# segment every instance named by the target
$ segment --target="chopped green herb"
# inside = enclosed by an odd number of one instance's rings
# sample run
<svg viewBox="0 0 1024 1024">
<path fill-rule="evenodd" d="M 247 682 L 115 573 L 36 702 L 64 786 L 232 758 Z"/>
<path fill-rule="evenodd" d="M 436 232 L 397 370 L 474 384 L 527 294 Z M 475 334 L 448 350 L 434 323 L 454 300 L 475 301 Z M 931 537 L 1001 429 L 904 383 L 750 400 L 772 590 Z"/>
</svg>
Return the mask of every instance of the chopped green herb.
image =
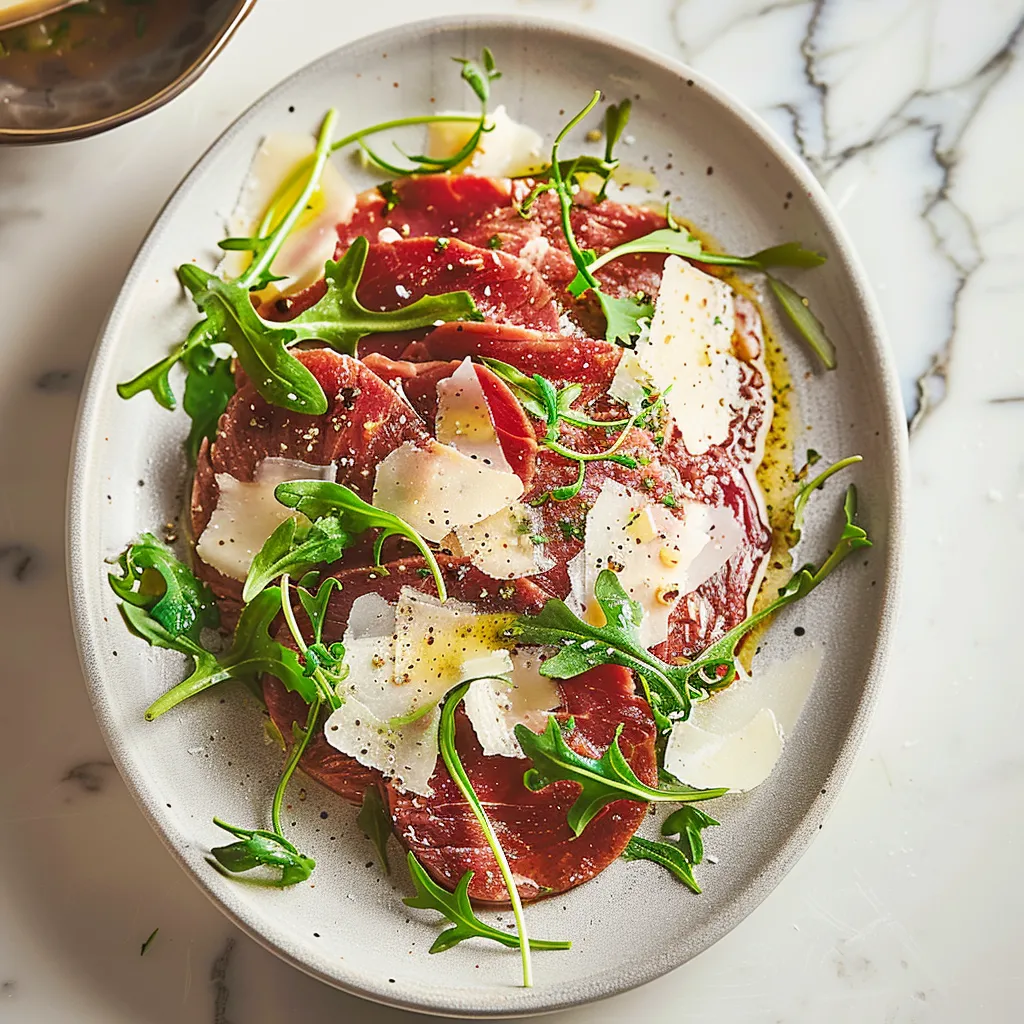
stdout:
<svg viewBox="0 0 1024 1024">
<path fill-rule="evenodd" d="M 140 956 L 144 956 L 159 931 L 159 927 L 156 927 L 143 942 L 140 949 Z"/>
<path fill-rule="evenodd" d="M 584 541 L 584 530 L 579 524 L 568 519 L 561 519 L 558 524 L 564 540 L 573 540 Z"/>
<path fill-rule="evenodd" d="M 385 203 L 382 213 L 385 217 L 393 211 L 400 201 L 400 197 L 392 182 L 387 181 L 378 185 L 377 189 Z"/>
<path fill-rule="evenodd" d="M 502 237 L 498 234 L 493 234 L 488 241 L 489 248 L 494 249 L 501 249 L 503 245 Z"/>
</svg>

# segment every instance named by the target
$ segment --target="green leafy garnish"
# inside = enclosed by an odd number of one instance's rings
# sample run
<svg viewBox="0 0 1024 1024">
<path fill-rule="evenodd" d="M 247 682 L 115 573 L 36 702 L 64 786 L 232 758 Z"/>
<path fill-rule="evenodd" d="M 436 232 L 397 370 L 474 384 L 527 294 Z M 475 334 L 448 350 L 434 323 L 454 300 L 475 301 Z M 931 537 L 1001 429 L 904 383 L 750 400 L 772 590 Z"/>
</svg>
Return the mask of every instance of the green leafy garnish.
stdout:
<svg viewBox="0 0 1024 1024">
<path fill-rule="evenodd" d="M 571 943 L 531 941 L 528 936 L 520 897 L 508 861 L 490 821 L 461 762 L 456 746 L 455 711 L 469 690 L 472 680 L 453 689 L 446 698 L 442 709 L 438 738 L 439 750 L 447 770 L 475 816 L 495 859 L 509 895 L 518 935 L 514 937 L 485 925 L 473 915 L 468 895 L 468 887 L 473 875 L 468 871 L 460 881 L 454 893 L 449 893 L 434 884 L 410 851 L 409 866 L 418 890 L 418 896 L 405 901 L 407 905 L 439 910 L 455 925 L 441 934 L 431 948 L 431 953 L 450 948 L 467 937 L 480 936 L 494 939 L 505 945 L 520 948 L 522 961 L 524 987 L 532 987 L 532 968 L 530 953 L 531 948 L 566 949 Z"/>
<path fill-rule="evenodd" d="M 808 301 L 790 286 L 777 278 L 767 274 L 768 283 L 783 309 L 792 322 L 827 369 L 834 369 L 837 365 L 834 345 L 828 337 L 823 326 L 810 310 Z"/>
<path fill-rule="evenodd" d="M 837 545 L 818 569 L 809 563 L 800 569 L 766 607 L 741 622 L 690 662 L 674 665 L 662 661 L 645 648 L 638 634 L 643 611 L 624 591 L 614 572 L 602 569 L 595 584 L 595 598 L 603 613 L 606 625 L 596 626 L 582 620 L 561 600 L 549 599 L 538 614 L 520 616 L 505 634 L 523 645 L 554 647 L 558 652 L 540 665 L 541 674 L 556 679 L 572 678 L 600 664 L 615 664 L 631 669 L 639 678 L 661 728 L 667 728 L 671 719 L 686 718 L 693 701 L 704 699 L 710 690 L 728 686 L 736 677 L 736 658 L 741 641 L 752 629 L 787 605 L 807 596 L 855 550 L 872 545 L 865 531 L 853 522 L 856 512 L 856 490 L 850 486 L 843 506 L 845 522 Z"/>
<path fill-rule="evenodd" d="M 380 790 L 372 785 L 364 793 L 362 804 L 356 818 L 357 823 L 366 837 L 373 845 L 380 861 L 384 873 L 388 874 L 390 870 L 387 854 L 387 846 L 392 833 L 392 823 L 381 796 Z"/>
<path fill-rule="evenodd" d="M 814 491 L 820 489 L 830 477 L 847 467 L 862 461 L 862 455 L 853 455 L 839 461 L 826 469 L 810 481 L 802 485 L 794 498 L 793 507 L 793 529 L 799 532 L 802 528 L 804 513 L 808 502 Z M 808 458 L 810 462 L 810 452 Z"/>
<path fill-rule="evenodd" d="M 295 653 L 269 636 L 268 630 L 280 609 L 281 594 L 278 588 L 267 588 L 242 610 L 231 646 L 224 654 L 217 655 L 208 651 L 186 633 L 177 634 L 168 630 L 145 608 L 126 602 L 119 607 L 129 631 L 154 646 L 182 652 L 194 659 L 194 669 L 188 677 L 156 700 L 145 712 L 146 721 L 152 721 L 179 704 L 212 686 L 230 679 L 254 682 L 263 674 L 273 675 L 289 690 L 297 693 L 309 704 L 316 696 L 316 689 L 303 672 L 303 667 Z"/>
<path fill-rule="evenodd" d="M 138 609 L 140 614 L 152 618 L 159 627 L 174 637 L 186 636 L 192 641 L 198 641 L 203 627 L 216 628 L 219 624 L 219 613 L 210 588 L 197 579 L 191 570 L 151 533 L 142 533 L 138 541 L 129 546 L 116 561 L 122 575 L 108 574 L 110 586 L 122 601 Z"/>
<path fill-rule="evenodd" d="M 695 893 L 699 894 L 701 889 L 693 873 L 693 868 L 703 862 L 704 853 L 702 829 L 712 826 L 716 826 L 720 823 L 695 805 L 687 804 L 674 811 L 662 825 L 661 832 L 663 836 L 679 835 L 678 842 L 653 841 L 637 836 L 632 837 L 622 855 L 623 859 L 628 861 L 643 859 L 655 862 L 666 868 Z"/>
<path fill-rule="evenodd" d="M 315 860 L 299 853 L 295 846 L 281 835 L 266 830 L 252 830 L 228 824 L 215 816 L 214 823 L 237 838 L 237 842 L 210 850 L 216 866 L 224 873 L 236 874 L 249 871 L 258 867 L 280 868 L 281 877 L 270 879 L 242 879 L 251 884 L 275 888 L 284 888 L 307 880 L 315 867 Z"/>
<path fill-rule="evenodd" d="M 647 786 L 636 776 L 619 747 L 618 739 L 624 726 L 618 726 L 613 741 L 598 760 L 578 754 L 566 743 L 565 734 L 575 728 L 574 719 L 568 718 L 564 729 L 556 717 L 551 715 L 544 733 L 536 734 L 520 723 L 515 728 L 515 734 L 524 753 L 534 764 L 524 775 L 524 784 L 530 791 L 538 791 L 557 781 L 564 780 L 575 782 L 581 786 L 581 791 L 568 813 L 568 825 L 578 837 L 600 810 L 611 802 L 621 799 L 649 802 L 675 802 L 713 799 L 726 793 L 727 789 L 701 790 L 679 785 L 670 785 L 658 788 Z"/>
<path fill-rule="evenodd" d="M 225 240 L 220 247 L 229 250 L 245 250 L 253 252 L 253 259 L 246 271 L 234 283 L 219 282 L 227 288 L 206 299 L 206 278 L 212 277 L 190 263 L 178 268 L 179 277 L 205 313 L 196 293 L 203 295 L 206 305 L 214 311 L 212 321 L 209 314 L 192 328 L 185 340 L 172 354 L 147 369 L 132 380 L 118 385 L 118 394 L 126 399 L 148 390 L 165 408 L 174 409 L 176 402 L 169 380 L 170 369 L 195 347 L 207 348 L 220 341 L 232 342 L 220 333 L 229 330 L 236 336 L 246 337 L 241 321 L 245 321 L 251 332 L 254 322 L 242 312 L 238 292 L 243 293 L 251 311 L 248 293 L 250 289 L 263 287 L 275 278 L 271 271 L 272 263 L 316 190 L 331 150 L 331 137 L 338 112 L 332 109 L 325 117 L 319 133 L 315 151 L 305 172 L 308 176 L 305 185 L 279 222 L 265 237 Z M 274 342 L 256 347 L 270 349 L 270 356 L 275 354 Z M 326 411 L 326 403 L 321 391 L 322 411 Z M 250 361 L 256 363 L 255 353 L 249 352 Z M 224 308 L 225 302 L 231 309 L 230 315 Z M 315 411 L 311 408 L 297 411 Z M 253 311 L 257 322 L 262 323 Z"/>
<path fill-rule="evenodd" d="M 584 482 L 586 462 L 607 461 L 635 469 L 638 462 L 633 456 L 619 452 L 631 428 L 644 420 L 652 419 L 661 405 L 661 398 L 643 402 L 643 407 L 631 418 L 616 420 L 595 420 L 571 408 L 582 392 L 582 385 L 575 383 L 558 390 L 550 380 L 537 373 L 529 377 L 511 365 L 485 356 L 482 362 L 505 382 L 527 412 L 546 423 L 546 432 L 537 442 L 578 465 L 576 479 L 570 484 L 554 488 L 533 501 L 536 506 L 548 500 L 565 501 L 577 495 Z M 609 447 L 599 452 L 586 453 L 567 448 L 558 441 L 562 422 L 585 428 L 623 428 Z"/>
<path fill-rule="evenodd" d="M 420 552 L 432 574 L 441 600 L 446 600 L 447 594 L 445 584 L 435 557 L 426 542 L 413 527 L 397 516 L 367 503 L 347 486 L 327 481 L 299 481 L 279 484 L 275 490 L 275 496 L 279 502 L 301 513 L 314 522 L 327 516 L 337 515 L 343 530 L 353 535 L 360 534 L 370 529 L 381 530 L 375 541 L 374 556 L 379 564 L 382 545 L 390 536 L 400 536 L 411 542 Z"/>
<path fill-rule="evenodd" d="M 578 266 L 578 273 L 567 289 L 577 298 L 592 288 L 601 297 L 594 275 L 600 268 L 623 256 L 642 253 L 676 255 L 692 261 L 758 271 L 764 273 L 772 290 L 784 311 L 828 370 L 836 368 L 835 350 L 823 327 L 810 311 L 807 301 L 788 285 L 769 273 L 769 269 L 778 267 L 813 268 L 826 262 L 824 254 L 808 249 L 793 241 L 765 249 L 746 257 L 707 252 L 699 239 L 683 229 L 673 220 L 669 227 L 660 229 L 612 248 L 598 257 L 586 252 L 587 266 Z M 620 335 L 631 331 L 630 320 L 635 312 L 627 306 L 605 310 L 609 318 L 608 338 L 612 341 L 611 316 L 616 316 L 615 332 Z"/>
<path fill-rule="evenodd" d="M 479 62 L 465 58 L 452 57 L 452 60 L 461 65 L 461 77 L 470 87 L 480 102 L 481 110 L 475 129 L 462 147 L 454 154 L 441 158 L 431 157 L 425 154 L 407 154 L 396 144 L 395 148 L 413 165 L 405 167 L 398 166 L 384 159 L 360 138 L 359 145 L 372 162 L 390 173 L 402 176 L 427 173 L 440 173 L 451 170 L 469 158 L 476 149 L 484 132 L 491 130 L 486 125 L 491 83 L 501 77 L 501 73 L 497 68 L 491 51 L 484 46 Z"/>
<path fill-rule="evenodd" d="M 320 563 L 330 564 L 341 558 L 343 551 L 352 544 L 355 536 L 344 528 L 339 518 L 328 515 L 309 525 L 301 524 L 294 515 L 280 523 L 253 559 L 243 587 L 242 597 L 244 602 L 249 602 L 268 585 L 284 573 L 300 576 Z"/>
<path fill-rule="evenodd" d="M 287 572 L 281 576 L 280 589 L 280 609 L 294 641 L 304 662 L 303 676 L 314 685 L 318 707 L 321 702 L 333 710 L 341 706 L 342 700 L 338 693 L 338 686 L 348 677 L 348 667 L 344 663 L 345 649 L 343 643 L 334 643 L 328 646 L 322 643 L 322 619 L 314 624 L 313 642 L 308 644 L 298 625 L 291 601 L 290 579 Z M 326 590 L 324 601 L 324 612 L 332 588 L 326 582 L 320 591 Z M 311 607 L 319 610 L 319 593 L 312 596 Z"/>
<path fill-rule="evenodd" d="M 203 439 L 214 440 L 219 420 L 236 388 L 230 358 L 218 358 L 204 345 L 191 350 L 183 359 L 187 372 L 183 398 L 183 407 L 191 422 L 191 428 L 185 444 L 190 463 L 194 464 Z"/>
<path fill-rule="evenodd" d="M 519 937 L 489 925 L 475 916 L 468 895 L 468 887 L 473 877 L 473 871 L 467 871 L 460 880 L 454 892 L 449 892 L 437 884 L 419 863 L 411 850 L 407 856 L 408 867 L 417 892 L 417 896 L 405 898 L 403 902 L 412 908 L 437 911 L 450 921 L 453 926 L 444 930 L 435 940 L 430 948 L 429 953 L 437 953 L 451 948 L 464 940 L 477 937 L 490 939 L 510 948 L 520 948 Z M 571 942 L 528 939 L 529 949 L 571 949 Z"/>
<path fill-rule="evenodd" d="M 571 221 L 571 212 L 573 204 L 573 187 L 570 183 L 582 164 L 582 159 L 574 161 L 565 169 L 559 161 L 558 155 L 560 146 L 570 131 L 577 126 L 596 105 L 601 95 L 598 90 L 590 100 L 560 131 L 553 144 L 548 180 L 540 180 L 521 205 L 521 213 L 527 217 L 536 198 L 544 192 L 554 191 L 559 202 L 562 228 L 570 254 L 585 285 L 581 291 L 592 289 L 606 317 L 607 322 L 606 339 L 625 346 L 632 344 L 642 330 L 643 322 L 653 316 L 653 306 L 641 297 L 615 298 L 604 293 L 590 268 L 597 256 L 593 251 L 581 249 L 575 236 Z M 614 118 L 621 120 L 621 105 L 616 110 Z M 628 118 L 629 107 L 624 112 Z M 611 173 L 611 169 L 606 172 L 605 177 Z"/>
<path fill-rule="evenodd" d="M 602 185 L 596 199 L 597 203 L 602 201 L 606 195 L 608 183 L 619 162 L 614 156 L 614 150 L 629 120 L 632 104 L 630 99 L 625 98 L 618 104 L 611 104 L 606 108 L 604 125 L 605 145 L 604 162 L 605 168 Z"/>
<path fill-rule="evenodd" d="M 354 356 L 359 340 L 369 334 L 403 331 L 433 326 L 439 321 L 484 320 L 468 291 L 459 291 L 438 295 L 426 295 L 405 307 L 391 311 L 372 311 L 362 305 L 355 295 L 365 266 L 369 245 L 365 237 L 358 236 L 340 261 L 328 261 L 325 267 L 326 293 L 318 302 L 287 323 L 287 327 L 294 333 L 293 341 L 318 340 L 325 342 L 337 351 Z"/>
<path fill-rule="evenodd" d="M 378 185 L 377 189 L 383 199 L 385 204 L 382 212 L 385 217 L 393 211 L 400 201 L 400 197 L 392 182 L 386 181 Z"/>
</svg>

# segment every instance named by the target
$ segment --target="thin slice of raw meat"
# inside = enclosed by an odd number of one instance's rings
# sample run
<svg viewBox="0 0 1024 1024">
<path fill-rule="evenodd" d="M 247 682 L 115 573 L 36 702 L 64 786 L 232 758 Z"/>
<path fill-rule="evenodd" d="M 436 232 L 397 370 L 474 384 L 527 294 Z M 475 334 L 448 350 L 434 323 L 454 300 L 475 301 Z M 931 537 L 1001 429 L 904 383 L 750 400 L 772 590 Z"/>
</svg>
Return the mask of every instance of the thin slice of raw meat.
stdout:
<svg viewBox="0 0 1024 1024">
<path fill-rule="evenodd" d="M 361 362 L 327 349 L 314 349 L 295 353 L 322 386 L 330 404 L 327 413 L 320 416 L 298 414 L 267 403 L 243 374 L 239 376 L 239 387 L 221 418 L 214 443 L 204 442 L 198 455 L 191 502 L 191 526 L 193 539 L 199 539 L 216 507 L 219 494 L 216 475 L 223 472 L 243 481 L 252 481 L 257 465 L 266 457 L 290 458 L 315 465 L 337 464 L 335 479 L 357 491 L 366 501 L 371 499 L 375 467 L 384 457 L 407 440 L 421 440 L 429 435 L 413 409 Z M 229 629 L 236 619 L 242 583 L 222 574 L 196 558 L 196 574 L 210 584 L 215 596 L 222 600 L 223 625 Z M 370 552 L 354 549 L 346 553 L 347 563 L 364 564 Z"/>
<path fill-rule="evenodd" d="M 573 782 L 559 782 L 534 794 L 523 785 L 523 774 L 530 766 L 528 759 L 484 756 L 471 726 L 460 710 L 455 744 L 473 785 L 496 828 L 525 900 L 566 890 L 594 876 L 618 857 L 642 820 L 647 805 L 631 801 L 616 801 L 602 810 L 578 839 L 568 827 L 566 815 L 580 788 Z M 440 883 L 452 889 L 467 869 L 475 872 L 469 891 L 474 900 L 499 903 L 508 900 L 493 857 L 470 809 L 439 758 L 431 783 L 432 797 L 401 793 L 390 783 L 386 788 L 396 834 Z M 648 705 L 634 694 L 630 673 L 617 667 L 602 667 L 560 684 L 563 701 L 559 717 L 575 717 L 576 727 L 567 740 L 584 756 L 600 757 L 622 723 L 621 749 L 640 779 L 651 785 L 656 783 L 655 729 Z M 414 558 L 387 565 L 387 576 L 368 568 L 338 572 L 343 588 L 332 595 L 323 636 L 327 642 L 341 638 L 353 601 L 363 593 L 375 592 L 394 604 L 403 586 L 432 594 L 433 580 L 422 575 L 423 560 Z M 548 596 L 528 580 L 495 582 L 462 560 L 440 558 L 450 596 L 486 612 L 537 613 Z M 359 801 L 372 777 L 365 768 L 335 752 L 320 735 L 300 764 L 308 774 L 347 799 Z M 263 682 L 268 709 L 286 741 L 290 743 L 292 721 L 305 721 L 305 704 L 270 677 Z M 291 642 L 283 630 L 278 639 Z"/>
</svg>

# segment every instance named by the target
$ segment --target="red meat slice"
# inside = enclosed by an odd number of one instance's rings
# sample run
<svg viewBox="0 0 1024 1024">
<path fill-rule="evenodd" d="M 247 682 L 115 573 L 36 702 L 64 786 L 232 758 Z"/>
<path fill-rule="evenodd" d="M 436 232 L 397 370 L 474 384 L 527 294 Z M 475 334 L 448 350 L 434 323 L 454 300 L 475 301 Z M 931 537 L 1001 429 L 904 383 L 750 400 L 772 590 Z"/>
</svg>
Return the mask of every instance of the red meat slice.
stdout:
<svg viewBox="0 0 1024 1024">
<path fill-rule="evenodd" d="M 506 384 L 485 366 L 477 363 L 474 368 L 488 404 L 489 412 L 504 455 L 510 466 L 523 482 L 525 488 L 529 488 L 535 472 L 537 445 L 534 429 L 520 404 Z M 437 386 L 441 380 L 446 379 L 459 367 L 461 361 L 440 361 L 421 363 L 393 360 L 373 352 L 363 360 L 380 378 L 394 387 L 400 386 L 403 393 L 426 424 L 434 425 L 438 404 Z"/>
<path fill-rule="evenodd" d="M 457 712 L 456 745 L 464 768 L 493 825 L 507 857 L 522 900 L 561 893 L 594 877 L 619 857 L 645 816 L 646 804 L 622 799 L 604 807 L 578 838 L 567 825 L 567 815 L 580 790 L 577 783 L 561 780 L 538 792 L 528 791 L 521 780 L 531 761 L 484 755 L 468 718 L 461 709 Z M 441 762 L 430 782 L 435 795 L 427 799 L 389 789 L 390 808 L 397 836 L 439 883 L 452 890 L 466 871 L 474 871 L 468 894 L 477 902 L 507 904 L 508 896 L 495 861 L 476 819 Z M 558 718 L 575 718 L 575 728 L 567 737 L 568 744 L 581 755 L 597 758 L 605 752 L 620 724 L 624 725 L 618 744 L 639 779 L 653 786 L 657 777 L 654 723 L 647 703 L 635 695 L 629 672 L 616 666 L 601 666 L 560 684 L 563 701 Z"/>
<path fill-rule="evenodd" d="M 461 235 L 464 228 L 497 208 L 510 206 L 512 195 L 511 183 L 506 179 L 495 179 L 469 175 L 438 174 L 401 179 L 392 183 L 399 201 L 390 212 L 385 212 L 385 199 L 375 187 L 358 195 L 355 213 L 349 222 L 338 227 L 340 250 L 346 249 L 357 236 L 364 235 L 373 243 L 382 229 L 390 228 L 407 238 L 425 236 L 431 237 Z M 485 240 L 472 243 L 487 247 L 489 241 Z"/>
<path fill-rule="evenodd" d="M 771 544 L 771 533 L 758 489 L 750 481 L 755 468 L 752 457 L 766 412 L 767 396 L 759 367 L 746 363 L 745 412 L 734 420 L 728 441 L 698 457 L 688 453 L 675 426 L 668 428 L 663 446 L 656 445 L 647 432 L 634 430 L 621 451 L 635 456 L 642 465 L 633 470 L 604 461 L 589 464 L 581 493 L 567 502 L 547 502 L 538 509 L 548 541 L 544 550 L 557 564 L 532 580 L 560 598 L 570 590 L 567 562 L 582 549 L 586 514 L 596 499 L 605 479 L 611 478 L 660 502 L 670 494 L 713 505 L 728 505 L 743 531 L 743 544 L 718 573 L 680 601 L 672 615 L 670 640 L 657 651 L 666 658 L 697 653 L 746 617 L 748 596 L 756 591 Z M 467 356 L 497 358 L 528 374 L 541 373 L 560 386 L 576 381 L 584 385 L 578 406 L 595 419 L 620 418 L 624 410 L 607 399 L 606 392 L 622 350 L 605 342 L 547 335 L 521 329 L 482 324 L 446 325 L 438 328 L 422 342 L 411 346 L 407 355 L 424 359 L 455 359 Z M 523 500 L 535 500 L 547 490 L 572 482 L 575 466 L 543 447 L 539 450 L 533 487 Z M 607 447 L 614 434 L 563 426 L 562 441 L 577 451 L 598 451 Z M 760 355 L 762 343 L 748 303 L 743 309 L 746 346 L 750 356 Z"/>
<path fill-rule="evenodd" d="M 374 468 L 380 460 L 405 441 L 422 439 L 428 435 L 415 412 L 363 363 L 325 348 L 295 353 L 322 386 L 330 404 L 327 413 L 320 416 L 298 414 L 267 403 L 243 374 L 239 374 L 239 386 L 220 421 L 214 443 L 204 442 L 198 455 L 191 502 L 191 535 L 198 540 L 209 521 L 220 495 L 215 474 L 226 473 L 242 481 L 252 481 L 258 463 L 269 456 L 296 459 L 315 465 L 337 464 L 336 479 L 369 500 L 372 494 Z M 197 575 L 209 583 L 215 595 L 221 600 L 224 625 L 230 628 L 236 618 L 242 584 L 196 559 Z M 360 564 L 360 550 L 346 551 L 346 563 Z"/>
<path fill-rule="evenodd" d="M 425 295 L 438 295 L 468 290 L 482 316 L 489 321 L 515 324 L 545 330 L 557 328 L 559 312 L 551 289 L 533 266 L 507 253 L 469 245 L 459 240 L 418 237 L 392 242 L 370 244 L 357 295 L 360 302 L 372 311 L 393 311 L 409 305 Z M 259 312 L 267 319 L 286 322 L 318 301 L 327 290 L 323 279 L 297 295 L 263 306 Z M 359 343 L 359 353 L 377 352 L 396 356 L 414 339 L 423 337 L 430 328 L 365 336 Z"/>
<path fill-rule="evenodd" d="M 459 710 L 456 745 L 474 787 L 487 808 L 526 900 L 565 890 L 591 878 L 618 857 L 644 817 L 645 804 L 619 800 L 604 808 L 577 840 L 567 825 L 566 814 L 579 790 L 576 783 L 559 782 L 533 794 L 521 782 L 530 760 L 483 755 L 467 717 Z M 476 872 L 469 890 L 472 899 L 488 902 L 507 901 L 494 859 L 471 812 L 439 758 L 431 783 L 432 797 L 401 793 L 385 784 L 396 834 L 440 883 L 452 889 L 467 869 Z M 634 695 L 631 677 L 624 668 L 600 668 L 560 684 L 563 702 L 559 717 L 574 716 L 577 726 L 568 738 L 571 746 L 584 756 L 599 757 L 609 745 L 619 724 L 625 725 L 619 745 L 639 778 L 652 786 L 656 782 L 655 728 L 647 703 Z M 423 560 L 412 558 L 388 565 L 386 577 L 368 568 L 338 572 L 343 588 L 332 596 L 324 632 L 327 642 L 341 638 L 354 600 L 363 593 L 374 591 L 393 604 L 404 585 L 431 594 L 434 581 L 421 575 Z M 510 581 L 499 586 L 464 560 L 440 558 L 450 596 L 488 612 L 537 613 L 548 596 L 528 580 Z M 357 802 L 378 775 L 330 747 L 319 733 L 300 764 L 305 772 L 344 797 Z M 270 715 L 290 744 L 292 722 L 305 720 L 306 706 L 274 679 L 265 678 L 264 693 Z M 291 642 L 283 632 L 278 639 Z"/>
</svg>

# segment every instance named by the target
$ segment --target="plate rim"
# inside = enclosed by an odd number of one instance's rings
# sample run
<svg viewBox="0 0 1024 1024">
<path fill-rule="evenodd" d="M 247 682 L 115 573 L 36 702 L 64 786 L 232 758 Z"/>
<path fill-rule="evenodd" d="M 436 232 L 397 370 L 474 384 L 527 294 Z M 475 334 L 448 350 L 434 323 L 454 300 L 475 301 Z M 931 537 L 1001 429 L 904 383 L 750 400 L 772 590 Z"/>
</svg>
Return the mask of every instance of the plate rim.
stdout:
<svg viewBox="0 0 1024 1024">
<path fill-rule="evenodd" d="M 620 39 L 608 30 L 580 26 L 556 16 L 488 13 L 443 15 L 399 24 L 351 40 L 303 65 L 270 87 L 225 127 L 178 183 L 147 230 L 100 331 L 86 373 L 74 429 L 67 495 L 66 566 L 73 631 L 87 691 L 103 738 L 126 785 L 152 828 L 195 885 L 239 928 L 265 948 L 311 977 L 372 1002 L 421 1013 L 474 1019 L 532 1016 L 566 1009 L 629 991 L 668 973 L 715 944 L 763 902 L 805 852 L 835 802 L 860 749 L 877 702 L 897 620 L 902 586 L 908 483 L 908 436 L 899 382 L 882 317 L 860 258 L 827 193 L 809 168 L 759 115 L 704 73 L 645 45 Z M 515 990 L 520 998 L 496 998 L 484 987 L 455 1003 L 431 993 L 418 1000 L 390 993 L 356 970 L 348 981 L 299 957 L 286 941 L 272 939 L 258 923 L 266 920 L 200 877 L 176 844 L 151 792 L 134 774 L 133 761 L 101 706 L 103 665 L 91 643 L 92 616 L 87 580 L 95 568 L 81 556 L 84 540 L 81 495 L 98 454 L 92 425 L 105 394 L 99 387 L 101 372 L 116 348 L 112 330 L 124 314 L 150 248 L 178 200 L 189 192 L 208 160 L 281 88 L 333 61 L 348 49 L 438 32 L 479 29 L 545 32 L 599 44 L 692 82 L 750 131 L 801 184 L 835 248 L 833 259 L 841 263 L 868 328 L 857 345 L 877 371 L 885 400 L 879 423 L 893 443 L 889 465 L 892 487 L 886 512 L 887 542 L 873 649 L 851 721 L 823 791 L 768 860 L 765 869 L 735 891 L 720 912 L 697 928 L 699 952 L 667 952 L 645 964 L 604 973 L 599 984 L 575 982 L 536 1000 L 532 990 Z"/>
</svg>

